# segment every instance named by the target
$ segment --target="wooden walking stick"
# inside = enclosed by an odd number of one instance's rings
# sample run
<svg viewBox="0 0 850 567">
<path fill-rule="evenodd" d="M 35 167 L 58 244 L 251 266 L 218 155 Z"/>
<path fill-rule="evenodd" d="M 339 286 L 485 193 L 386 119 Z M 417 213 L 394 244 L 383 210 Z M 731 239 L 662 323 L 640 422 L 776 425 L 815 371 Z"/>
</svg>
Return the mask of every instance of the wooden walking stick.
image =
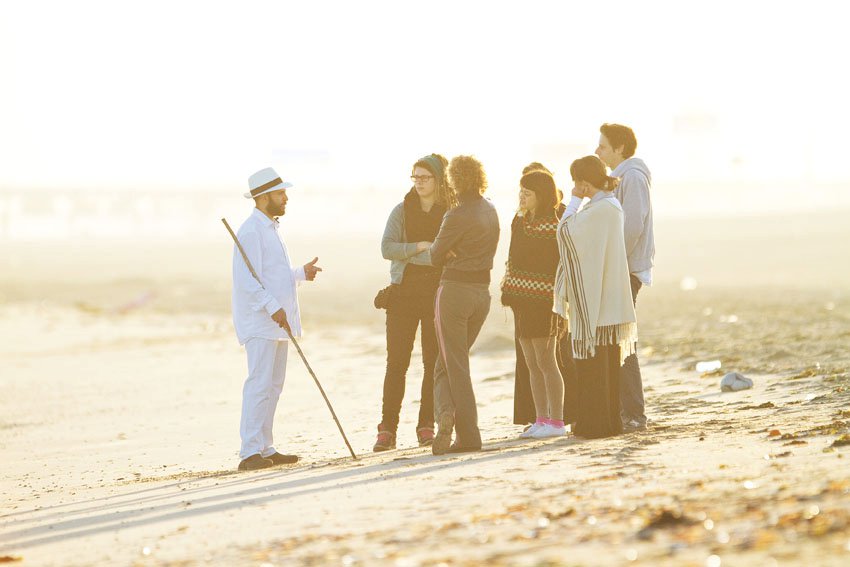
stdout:
<svg viewBox="0 0 850 567">
<path fill-rule="evenodd" d="M 287 325 L 284 328 L 289 338 L 295 346 L 301 358 L 317 386 L 329 409 L 338 428 L 353 459 L 358 459 L 349 442 L 330 402 L 324 390 L 296 340 L 292 334 L 287 321 Z M 231 228 L 226 219 L 222 218 L 221 220 L 233 239 L 247 267 L 252 275 L 264 290 L 265 288 L 262 282 L 255 271 L 250 261 L 240 243 L 236 235 Z"/>
</svg>

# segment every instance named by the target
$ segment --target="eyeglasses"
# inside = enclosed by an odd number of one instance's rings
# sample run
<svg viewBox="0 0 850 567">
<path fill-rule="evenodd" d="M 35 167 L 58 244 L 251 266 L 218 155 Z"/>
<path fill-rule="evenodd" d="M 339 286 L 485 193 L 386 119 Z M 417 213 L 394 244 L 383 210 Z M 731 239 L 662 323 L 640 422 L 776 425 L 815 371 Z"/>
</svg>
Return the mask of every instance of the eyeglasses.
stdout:
<svg viewBox="0 0 850 567">
<path fill-rule="evenodd" d="M 434 178 L 434 176 L 432 175 L 423 175 L 419 176 L 415 175 L 411 175 L 410 178 L 414 183 L 419 182 L 426 182 Z"/>
</svg>

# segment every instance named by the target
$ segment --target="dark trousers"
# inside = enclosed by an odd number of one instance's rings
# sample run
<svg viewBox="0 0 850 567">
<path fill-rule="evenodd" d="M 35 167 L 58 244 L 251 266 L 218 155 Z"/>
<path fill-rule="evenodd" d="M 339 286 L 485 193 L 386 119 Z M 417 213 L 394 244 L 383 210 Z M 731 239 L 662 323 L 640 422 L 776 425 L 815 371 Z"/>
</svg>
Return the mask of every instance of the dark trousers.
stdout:
<svg viewBox="0 0 850 567">
<path fill-rule="evenodd" d="M 619 363 L 620 349 L 617 345 L 596 346 L 596 355 L 589 359 L 575 360 L 577 372 L 577 399 L 578 405 L 575 426 L 573 431 L 576 435 L 587 438 L 598 438 L 620 434 L 623 430 L 620 414 L 619 384 L 621 367 Z"/>
<path fill-rule="evenodd" d="M 400 410 L 405 391 L 406 373 L 409 367 L 417 329 L 421 324 L 421 345 L 424 373 L 422 382 L 419 414 L 417 427 L 434 427 L 434 372 L 438 351 L 434 323 L 434 295 L 425 295 L 412 297 L 398 297 L 393 299 L 387 309 L 386 320 L 387 362 L 383 390 L 382 423 L 385 429 L 395 432 L 398 426 Z"/>
<path fill-rule="evenodd" d="M 559 341 L 557 351 L 558 362 L 564 382 L 565 387 L 564 394 L 564 419 L 565 423 L 575 423 L 578 415 L 578 378 L 576 361 L 573 356 L 571 341 L 571 334 L 567 331 Z"/>
<path fill-rule="evenodd" d="M 619 390 L 620 394 L 621 416 L 624 423 L 634 419 L 641 424 L 646 424 L 645 407 L 641 374 L 637 354 L 627 356 L 620 370 Z M 630 274 L 630 281 L 633 300 L 636 307 L 636 297 L 643 284 L 636 276 Z"/>
<path fill-rule="evenodd" d="M 534 423 L 537 417 L 530 385 L 529 372 L 519 340 L 515 338 L 516 355 L 513 422 L 518 425 Z M 564 382 L 564 422 L 570 423 L 575 421 L 577 402 L 576 369 L 570 342 L 570 334 L 566 333 L 558 342 L 556 350 L 556 356 L 560 372 Z"/>
</svg>

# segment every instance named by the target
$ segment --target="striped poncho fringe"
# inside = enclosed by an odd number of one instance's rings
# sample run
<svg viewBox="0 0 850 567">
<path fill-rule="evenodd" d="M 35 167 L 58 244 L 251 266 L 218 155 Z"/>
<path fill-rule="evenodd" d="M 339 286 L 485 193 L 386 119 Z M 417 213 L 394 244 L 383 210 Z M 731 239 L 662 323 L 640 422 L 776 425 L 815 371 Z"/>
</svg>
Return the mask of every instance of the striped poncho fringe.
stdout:
<svg viewBox="0 0 850 567">
<path fill-rule="evenodd" d="M 594 310 L 589 307 L 587 285 L 592 279 L 584 272 L 576 242 L 568 219 L 559 224 L 558 240 L 559 250 L 562 262 L 556 275 L 555 296 L 555 311 L 563 316 L 568 314 L 573 354 L 576 359 L 588 359 L 596 356 L 596 346 L 611 346 L 616 345 L 620 347 L 620 365 L 628 355 L 636 354 L 637 327 L 629 289 L 628 306 L 621 308 L 618 314 L 622 322 L 614 324 L 598 325 L 600 305 L 596 305 Z M 617 264 L 625 262 L 625 250 L 623 245 L 622 258 L 610 259 L 606 257 L 607 266 L 595 266 L 593 270 L 600 269 L 610 277 L 623 277 L 622 285 L 628 286 L 628 268 Z M 594 297 L 598 297 L 597 302 L 602 299 L 600 289 L 593 289 Z M 599 239 L 605 235 L 593 234 L 590 239 Z M 617 301 L 622 304 L 622 298 L 608 298 Z M 586 210 L 579 214 L 586 214 L 590 211 Z"/>
</svg>

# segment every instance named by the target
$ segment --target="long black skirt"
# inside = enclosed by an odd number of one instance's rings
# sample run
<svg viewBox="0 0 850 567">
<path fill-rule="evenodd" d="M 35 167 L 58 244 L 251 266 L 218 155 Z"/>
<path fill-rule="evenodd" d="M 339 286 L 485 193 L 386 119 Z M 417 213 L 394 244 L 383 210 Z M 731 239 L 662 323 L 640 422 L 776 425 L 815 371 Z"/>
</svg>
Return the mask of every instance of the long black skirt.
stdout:
<svg viewBox="0 0 850 567">
<path fill-rule="evenodd" d="M 599 438 L 617 435 L 623 432 L 620 409 L 619 377 L 620 373 L 619 354 L 619 345 L 612 346 L 597 346 L 595 356 L 589 359 L 575 359 L 577 378 L 576 422 L 573 433 L 578 436 L 586 438 Z"/>
</svg>

